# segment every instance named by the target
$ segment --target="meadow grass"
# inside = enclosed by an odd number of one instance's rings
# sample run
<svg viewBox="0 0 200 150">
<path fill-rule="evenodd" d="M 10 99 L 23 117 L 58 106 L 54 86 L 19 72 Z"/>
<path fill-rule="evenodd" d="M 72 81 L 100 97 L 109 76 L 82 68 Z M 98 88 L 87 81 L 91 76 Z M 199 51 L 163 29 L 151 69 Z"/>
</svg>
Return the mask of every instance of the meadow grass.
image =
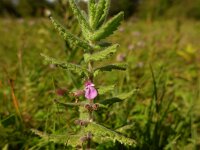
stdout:
<svg viewBox="0 0 200 150">
<path fill-rule="evenodd" d="M 189 20 L 161 20 L 152 22 L 148 21 L 139 21 L 133 19 L 123 23 L 118 32 L 108 39 L 120 44 L 119 51 L 115 58 L 109 61 L 118 61 L 127 62 L 129 66 L 126 72 L 117 73 L 115 72 L 103 74 L 104 78 L 99 78 L 94 82 L 103 84 L 108 83 L 114 83 L 119 85 L 119 89 L 115 89 L 115 92 L 129 91 L 133 89 L 139 89 L 136 94 L 122 104 L 116 104 L 112 106 L 112 111 L 105 111 L 103 110 L 96 114 L 98 120 L 108 127 L 113 129 L 135 139 L 139 143 L 135 149 L 184 149 L 188 150 L 192 149 L 196 150 L 200 148 L 200 98 L 199 94 L 200 90 L 200 44 L 199 40 L 200 30 L 200 22 Z M 56 89 L 65 89 L 70 91 L 81 86 L 80 80 L 71 73 L 58 69 L 54 66 L 45 64 L 41 58 L 40 53 L 46 53 L 50 56 L 65 60 L 69 59 L 81 62 L 81 53 L 77 53 L 73 54 L 66 48 L 65 43 L 55 31 L 49 20 L 45 19 L 0 19 L 0 20 L 0 112 L 0 147 L 10 149 L 36 149 L 45 148 L 47 149 L 68 148 L 64 146 L 51 143 L 47 143 L 31 133 L 30 129 L 35 128 L 47 132 L 56 133 L 75 130 L 74 120 L 78 113 L 76 109 L 67 109 L 54 103 L 54 99 L 60 99 L 66 102 L 70 100 L 69 95 L 62 97 L 56 95 Z M 130 147 L 125 147 L 119 143 L 105 143 L 97 147 L 97 149 L 133 149 Z"/>
</svg>

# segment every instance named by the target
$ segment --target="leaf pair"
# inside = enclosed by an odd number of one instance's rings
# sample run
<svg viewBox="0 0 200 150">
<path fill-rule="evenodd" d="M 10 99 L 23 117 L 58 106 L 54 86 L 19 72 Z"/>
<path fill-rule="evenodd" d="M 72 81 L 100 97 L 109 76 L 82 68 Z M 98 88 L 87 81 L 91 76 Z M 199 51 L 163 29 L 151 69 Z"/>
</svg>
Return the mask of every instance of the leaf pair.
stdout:
<svg viewBox="0 0 200 150">
<path fill-rule="evenodd" d="M 95 0 L 89 0 L 88 9 L 88 11 L 89 17 L 85 15 L 78 7 L 75 1 L 73 0 L 69 0 L 69 2 L 75 16 L 76 16 L 79 23 L 81 27 L 84 38 L 88 40 L 89 41 L 98 41 L 104 39 L 112 34 L 117 29 L 120 24 L 121 21 L 123 20 L 124 14 L 123 12 L 118 13 L 118 14 L 103 25 L 107 15 L 110 3 L 110 0 L 99 0 L 98 4 L 95 3 Z"/>
<path fill-rule="evenodd" d="M 62 62 L 50 57 L 43 54 L 41 54 L 42 58 L 43 56 L 46 62 L 47 61 L 48 63 L 56 65 L 58 67 L 60 67 L 69 71 L 71 71 L 79 75 L 83 75 L 88 76 L 88 72 L 87 69 L 75 64 L 64 62 Z"/>
<path fill-rule="evenodd" d="M 86 63 L 90 61 L 100 61 L 104 59 L 109 58 L 111 55 L 112 57 L 112 54 L 116 53 L 118 45 L 119 44 L 115 44 L 115 45 L 110 46 L 103 50 L 92 54 L 87 54 L 89 53 L 84 54 L 84 59 Z"/>
<path fill-rule="evenodd" d="M 43 140 L 48 141 L 46 142 L 64 143 L 67 145 L 72 145 L 70 146 L 76 147 L 77 145 L 81 145 L 82 143 L 81 139 L 89 132 L 91 132 L 93 136 L 93 138 L 96 142 L 111 141 L 109 140 L 116 142 L 114 141 L 118 141 L 127 145 L 135 146 L 136 145 L 136 141 L 132 139 L 126 137 L 116 132 L 101 125 L 94 122 L 90 122 L 87 127 L 83 128 L 79 133 L 75 135 L 69 134 L 63 134 L 59 135 L 55 134 L 48 134 L 34 129 L 30 130 L 37 135 L 43 138 Z"/>
<path fill-rule="evenodd" d="M 72 34 L 67 30 L 52 17 L 50 17 L 50 19 L 55 28 L 63 38 L 63 39 L 67 41 L 71 47 L 75 46 L 76 47 L 80 47 L 84 49 L 85 50 L 91 50 L 93 49 L 92 45 L 91 47 L 89 43 L 88 45 L 88 42 L 79 38 Z"/>
<path fill-rule="evenodd" d="M 84 76 L 89 76 L 89 71 L 85 68 L 81 67 L 83 66 L 77 65 L 72 63 L 64 62 L 59 61 L 54 58 L 48 56 L 44 54 L 41 54 L 42 58 L 43 56 L 46 62 L 47 61 L 48 63 L 56 65 L 58 67 L 62 68 L 66 70 L 71 71 L 81 76 L 83 75 Z M 127 67 L 123 64 L 111 64 L 113 65 L 108 65 L 97 68 L 96 68 L 94 73 L 97 75 L 100 72 L 106 71 L 119 70 L 125 70 L 126 68 Z"/>
<path fill-rule="evenodd" d="M 108 13 L 110 4 L 110 0 L 99 0 L 98 4 L 95 3 L 95 0 L 89 0 L 88 7 L 89 18 L 90 26 L 95 30 L 99 28 L 104 22 Z"/>
<path fill-rule="evenodd" d="M 101 125 L 94 122 L 90 123 L 85 129 L 86 131 L 90 131 L 94 135 L 93 139 L 97 142 L 103 142 L 107 140 L 107 141 L 111 141 L 110 140 L 114 142 L 117 141 L 126 145 L 136 146 L 134 145 L 136 145 L 136 141 L 132 139 L 126 137 L 116 132 Z"/>
</svg>

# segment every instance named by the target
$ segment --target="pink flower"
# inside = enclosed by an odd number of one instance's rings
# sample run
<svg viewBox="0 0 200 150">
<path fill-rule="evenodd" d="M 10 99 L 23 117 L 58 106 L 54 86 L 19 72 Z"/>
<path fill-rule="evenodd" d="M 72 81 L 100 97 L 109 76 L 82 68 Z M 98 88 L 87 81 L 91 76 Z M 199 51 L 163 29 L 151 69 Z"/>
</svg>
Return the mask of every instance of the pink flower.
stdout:
<svg viewBox="0 0 200 150">
<path fill-rule="evenodd" d="M 85 90 L 84 88 L 85 92 L 85 97 L 90 100 L 94 99 L 98 94 L 98 93 L 94 86 L 95 86 L 91 81 L 87 81 L 85 84 Z"/>
</svg>

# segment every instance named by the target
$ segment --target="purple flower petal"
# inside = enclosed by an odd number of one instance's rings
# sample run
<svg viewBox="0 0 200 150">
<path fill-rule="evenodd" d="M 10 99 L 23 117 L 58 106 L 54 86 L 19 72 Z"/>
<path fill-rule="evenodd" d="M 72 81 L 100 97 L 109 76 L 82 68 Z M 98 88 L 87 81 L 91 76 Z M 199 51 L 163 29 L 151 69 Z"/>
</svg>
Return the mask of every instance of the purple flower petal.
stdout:
<svg viewBox="0 0 200 150">
<path fill-rule="evenodd" d="M 93 83 L 89 81 L 85 83 L 85 97 L 90 100 L 94 99 L 98 94 L 97 90 L 95 88 Z"/>
</svg>

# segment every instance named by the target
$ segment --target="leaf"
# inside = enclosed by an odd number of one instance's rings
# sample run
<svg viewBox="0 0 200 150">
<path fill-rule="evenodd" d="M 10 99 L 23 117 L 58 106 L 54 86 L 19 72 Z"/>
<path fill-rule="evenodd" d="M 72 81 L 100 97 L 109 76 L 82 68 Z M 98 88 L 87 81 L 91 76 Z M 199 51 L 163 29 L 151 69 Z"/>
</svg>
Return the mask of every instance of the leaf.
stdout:
<svg viewBox="0 0 200 150">
<path fill-rule="evenodd" d="M 109 9 L 110 4 L 110 0 L 99 0 L 97 5 L 96 7 L 96 11 L 95 16 L 91 24 L 91 26 L 94 30 L 99 28 L 104 22 L 107 16 Z"/>
<path fill-rule="evenodd" d="M 82 133 L 74 135 L 66 134 L 68 133 L 59 135 L 57 134 L 49 134 L 33 129 L 30 130 L 35 134 L 39 136 L 44 140 L 48 142 L 52 142 L 57 143 L 70 145 L 74 147 L 78 146 L 76 145 L 81 145 L 81 141 L 80 140 L 83 135 L 84 137 L 84 134 Z"/>
<path fill-rule="evenodd" d="M 103 14 L 102 14 L 100 19 L 99 20 L 98 25 L 97 23 L 97 28 L 99 28 L 104 22 L 108 14 L 110 5 L 110 0 L 106 0 L 105 7 L 104 6 Z"/>
<path fill-rule="evenodd" d="M 91 33 L 91 29 L 88 22 L 81 11 L 80 10 L 77 5 L 75 1 L 76 0 L 69 0 L 69 3 L 71 7 L 74 14 L 74 17 L 75 15 L 81 27 L 83 34 L 83 35 L 87 40 L 88 38 Z"/>
<path fill-rule="evenodd" d="M 97 52 L 93 54 L 84 54 L 84 58 L 85 62 L 94 61 L 98 61 L 108 58 L 117 51 L 118 44 L 116 44 L 114 45 L 109 47 L 104 50 Z"/>
<path fill-rule="evenodd" d="M 109 105 L 109 106 L 115 103 L 123 101 L 124 100 L 117 97 L 112 97 L 114 98 L 110 98 L 102 101 L 100 103 L 104 105 Z"/>
<path fill-rule="evenodd" d="M 88 4 L 88 8 L 89 20 L 90 25 L 91 27 L 95 18 L 96 9 L 95 0 L 89 0 Z"/>
<path fill-rule="evenodd" d="M 50 17 L 50 19 L 54 26 L 57 31 L 58 29 L 59 34 L 65 39 L 63 40 L 66 40 L 71 47 L 75 46 L 76 47 L 80 47 L 86 50 L 90 50 L 93 49 L 86 41 L 82 40 L 81 39 L 77 37 L 72 34 L 58 23 L 58 21 L 57 21 L 52 17 Z"/>
<path fill-rule="evenodd" d="M 80 66 L 75 64 L 64 62 L 57 61 L 56 59 L 50 57 L 43 54 L 41 54 L 42 58 L 43 56 L 45 60 L 46 61 L 57 66 L 62 68 L 73 72 L 78 74 L 79 75 L 84 75 L 88 76 L 88 71 L 84 68 L 83 68 Z"/>
<path fill-rule="evenodd" d="M 117 30 L 117 29 L 124 17 L 124 13 L 122 12 L 119 13 L 103 25 L 99 30 L 95 31 L 91 37 L 90 36 L 90 40 L 98 41 L 102 39 L 104 39 L 110 35 L 113 34 L 114 31 Z"/>
<path fill-rule="evenodd" d="M 127 66 L 127 64 L 117 63 L 119 64 L 112 64 L 99 67 L 94 70 L 95 77 L 99 72 L 109 71 L 116 70 L 122 70 L 122 71 L 126 70 Z"/>
<path fill-rule="evenodd" d="M 64 103 L 59 101 L 55 99 L 54 102 L 64 106 L 67 107 L 75 107 L 84 106 L 86 104 L 84 103 Z"/>
<path fill-rule="evenodd" d="M 92 28 L 95 29 L 96 29 L 96 28 L 101 17 L 104 12 L 104 8 L 105 8 L 106 1 L 110 1 L 108 0 L 99 0 L 98 3 L 96 10 L 94 21 L 92 23 Z"/>
<path fill-rule="evenodd" d="M 110 85 L 108 86 L 102 86 L 98 88 L 98 94 L 101 95 L 102 95 L 113 90 L 114 90 L 115 85 Z"/>
<path fill-rule="evenodd" d="M 129 98 L 130 97 L 137 91 L 139 90 L 136 89 L 134 90 L 133 90 L 127 93 L 123 93 L 116 96 L 112 98 L 107 99 L 100 102 L 102 104 L 107 105 L 111 105 L 115 103 L 120 102 L 124 100 Z"/>
<path fill-rule="evenodd" d="M 132 130 L 134 128 L 135 124 L 127 124 L 129 125 L 125 125 L 121 127 L 116 129 L 115 131 L 120 133 L 125 134 L 127 133 L 127 130 Z"/>
<path fill-rule="evenodd" d="M 97 140 L 95 141 L 99 142 L 107 140 L 113 141 L 113 142 L 117 141 L 121 143 L 122 144 L 127 145 L 136 146 L 136 141 L 130 138 L 128 138 L 124 136 L 123 135 L 116 132 L 101 125 L 94 122 L 91 122 L 85 129 L 85 131 L 90 132 L 93 134 L 93 139 L 96 140 L 94 139 L 99 139 L 102 141 Z"/>
</svg>

